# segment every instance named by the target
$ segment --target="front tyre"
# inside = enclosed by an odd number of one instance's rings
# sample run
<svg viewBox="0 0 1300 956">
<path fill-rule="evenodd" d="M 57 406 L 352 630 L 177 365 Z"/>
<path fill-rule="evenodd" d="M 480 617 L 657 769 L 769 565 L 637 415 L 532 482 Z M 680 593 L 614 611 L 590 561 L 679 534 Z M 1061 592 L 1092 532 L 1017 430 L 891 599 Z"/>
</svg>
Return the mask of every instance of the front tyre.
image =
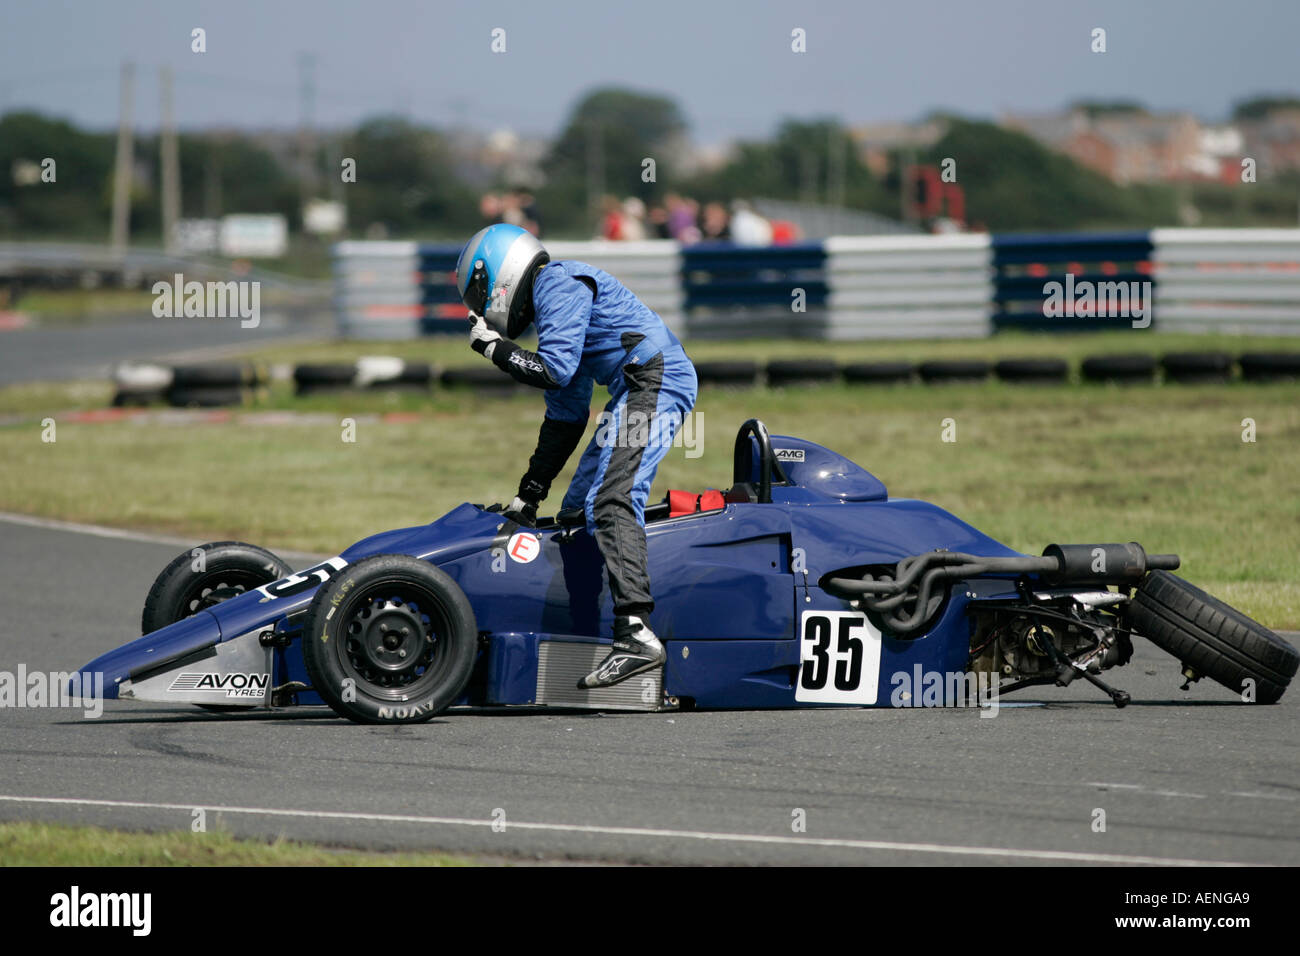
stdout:
<svg viewBox="0 0 1300 956">
<path fill-rule="evenodd" d="M 291 575 L 293 570 L 275 554 L 254 545 L 232 540 L 205 544 L 176 556 L 157 577 L 145 600 L 141 621 L 142 634 L 148 634 L 230 598 Z"/>
<path fill-rule="evenodd" d="M 410 556 L 389 554 L 369 557 L 345 568 L 318 589 L 307 612 L 302 636 L 304 660 L 314 689 L 338 715 L 362 723 L 409 723 L 427 721 L 457 701 L 469 681 L 477 651 L 477 628 L 472 607 L 460 588 L 446 573 L 427 562 Z"/>
<path fill-rule="evenodd" d="M 1174 656 L 1199 676 L 1206 676 L 1240 695 L 1253 680 L 1255 702 L 1270 704 L 1279 701 L 1300 663 L 1300 652 L 1270 630 L 1174 574 L 1159 570 L 1149 573 L 1137 589 L 1128 612 L 1128 622 L 1134 630 Z"/>
</svg>

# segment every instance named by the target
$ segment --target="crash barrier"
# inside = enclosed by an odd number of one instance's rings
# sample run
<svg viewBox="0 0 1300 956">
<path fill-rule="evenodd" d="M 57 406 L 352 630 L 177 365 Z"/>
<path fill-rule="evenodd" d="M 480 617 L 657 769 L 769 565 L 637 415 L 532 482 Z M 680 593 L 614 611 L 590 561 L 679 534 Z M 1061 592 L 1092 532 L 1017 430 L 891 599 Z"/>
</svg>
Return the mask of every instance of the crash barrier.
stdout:
<svg viewBox="0 0 1300 956">
<path fill-rule="evenodd" d="M 1004 329 L 1067 332 L 1131 328 L 1264 334 L 1300 334 L 1300 229 L 1158 229 L 1147 232 L 1010 235 L 903 235 L 834 237 L 818 242 L 758 247 L 709 242 L 680 248 L 675 242 L 548 242 L 553 258 L 580 258 L 617 275 L 684 338 L 780 337 L 822 340 L 985 337 Z M 410 338 L 426 334 L 463 331 L 464 310 L 453 284 L 458 246 L 409 242 L 342 242 L 335 247 L 335 299 L 340 331 L 346 338 Z"/>
<path fill-rule="evenodd" d="M 1062 385 L 1075 381 L 1089 382 L 1205 384 L 1235 381 L 1266 382 L 1300 379 L 1300 352 L 1248 353 L 1235 356 L 1221 351 L 1154 353 L 1123 353 L 1088 356 L 1075 367 L 1065 358 L 1033 356 L 1000 359 L 949 359 L 914 362 L 902 360 L 840 363 L 821 358 L 777 359 L 762 363 L 752 360 L 702 360 L 694 362 L 701 387 L 777 387 L 836 384 L 873 385 L 968 383 L 992 380 L 1018 384 Z M 179 407 L 212 407 L 246 404 L 265 392 L 272 380 L 292 381 L 296 396 L 353 390 L 429 390 L 434 387 L 472 389 L 482 394 L 508 394 L 524 387 L 489 362 L 445 368 L 388 356 L 365 356 L 351 363 L 320 363 L 270 368 L 244 363 L 168 367 L 151 363 L 120 363 L 113 369 L 114 406 L 140 406 L 162 402 Z"/>
<path fill-rule="evenodd" d="M 464 331 L 467 312 L 457 293 L 454 274 L 460 247 L 456 245 L 382 241 L 346 241 L 334 246 L 335 308 L 341 337 L 353 339 L 408 339 L 423 335 Z M 674 331 L 680 332 L 683 292 L 679 278 L 681 271 L 681 248 L 673 241 L 637 242 L 548 242 L 547 247 L 553 258 L 579 258 L 616 275 L 650 307 L 656 311 Z"/>
<path fill-rule="evenodd" d="M 1156 304 L 1158 327 L 1173 331 L 1224 331 L 1257 334 L 1297 334 L 1300 330 L 1300 229 L 1158 229 L 1152 231 L 1154 273 L 1158 278 Z"/>
</svg>

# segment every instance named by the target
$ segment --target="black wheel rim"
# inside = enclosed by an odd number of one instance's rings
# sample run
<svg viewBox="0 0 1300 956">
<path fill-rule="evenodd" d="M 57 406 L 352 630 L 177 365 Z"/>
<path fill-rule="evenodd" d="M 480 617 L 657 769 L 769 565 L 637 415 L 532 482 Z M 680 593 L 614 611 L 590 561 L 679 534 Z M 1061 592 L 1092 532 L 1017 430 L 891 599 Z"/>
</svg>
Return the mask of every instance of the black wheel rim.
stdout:
<svg viewBox="0 0 1300 956">
<path fill-rule="evenodd" d="M 198 578 L 186 591 L 178 607 L 177 621 L 274 580 L 263 573 L 239 570 L 218 570 Z"/>
<path fill-rule="evenodd" d="M 437 593 L 428 586 L 400 578 L 388 578 L 374 582 L 345 601 L 339 610 L 339 638 L 330 643 L 346 677 L 351 677 L 368 696 L 393 701 L 406 701 L 439 685 L 450 670 L 452 656 L 447 638 L 450 628 L 448 612 Z"/>
</svg>

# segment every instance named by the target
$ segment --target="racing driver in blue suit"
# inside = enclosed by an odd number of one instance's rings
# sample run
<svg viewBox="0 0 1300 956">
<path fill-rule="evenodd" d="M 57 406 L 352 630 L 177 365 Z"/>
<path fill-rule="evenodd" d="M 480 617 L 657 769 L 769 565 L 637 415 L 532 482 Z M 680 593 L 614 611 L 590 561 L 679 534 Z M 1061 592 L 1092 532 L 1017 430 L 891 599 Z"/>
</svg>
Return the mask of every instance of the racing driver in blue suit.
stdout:
<svg viewBox="0 0 1300 956">
<path fill-rule="evenodd" d="M 577 685 L 586 689 L 609 686 L 663 664 L 667 654 L 648 624 L 653 605 L 648 574 L 644 508 L 658 465 L 671 446 L 675 432 L 694 405 L 697 393 L 696 372 L 680 343 L 660 318 L 614 277 L 591 265 L 572 260 L 552 261 L 542 244 L 522 227 L 498 223 L 476 233 L 464 247 L 457 264 L 457 288 L 470 311 L 472 348 L 522 383 L 545 390 L 546 411 L 536 448 L 512 502 L 502 510 L 507 517 L 529 526 L 536 521 L 537 507 L 585 434 L 594 385 L 607 386 L 610 396 L 599 428 L 582 455 L 561 508 L 584 508 L 587 532 L 593 535 L 606 567 L 615 618 L 611 653 Z M 537 352 L 526 350 L 512 341 L 535 322 L 538 340 Z M 507 331 L 504 336 L 485 321 L 486 317 Z"/>
</svg>

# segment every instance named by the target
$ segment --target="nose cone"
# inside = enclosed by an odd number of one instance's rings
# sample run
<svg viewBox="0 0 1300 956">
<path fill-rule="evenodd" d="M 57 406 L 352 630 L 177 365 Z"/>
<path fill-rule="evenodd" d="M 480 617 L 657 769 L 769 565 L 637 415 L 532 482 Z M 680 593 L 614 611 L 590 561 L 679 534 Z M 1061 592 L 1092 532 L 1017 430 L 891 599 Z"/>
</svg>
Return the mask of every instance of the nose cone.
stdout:
<svg viewBox="0 0 1300 956">
<path fill-rule="evenodd" d="M 196 654 L 220 642 L 221 633 L 216 618 L 205 610 L 135 640 L 96 658 L 79 669 L 78 676 L 83 685 L 97 673 L 103 673 L 104 698 L 117 700 L 119 685 L 123 682 Z"/>
</svg>

